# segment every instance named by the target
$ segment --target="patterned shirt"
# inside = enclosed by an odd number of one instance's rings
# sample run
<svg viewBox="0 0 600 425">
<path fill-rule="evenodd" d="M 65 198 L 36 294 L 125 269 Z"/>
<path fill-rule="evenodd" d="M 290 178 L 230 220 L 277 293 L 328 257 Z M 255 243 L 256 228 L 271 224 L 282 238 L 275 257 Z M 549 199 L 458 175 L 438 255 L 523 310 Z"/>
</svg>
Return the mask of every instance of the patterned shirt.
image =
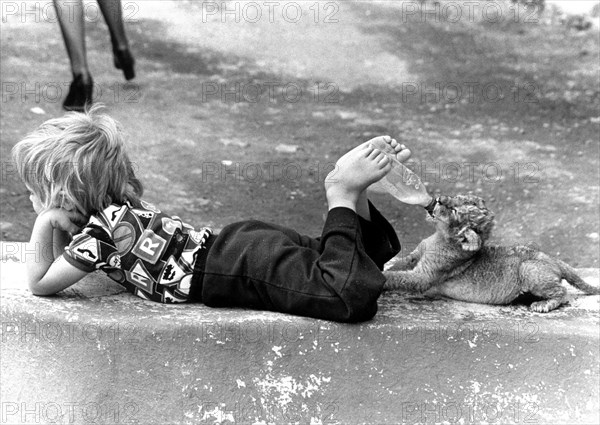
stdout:
<svg viewBox="0 0 600 425">
<path fill-rule="evenodd" d="M 83 271 L 90 272 L 100 269 L 107 273 L 109 277 L 121 284 L 129 291 L 142 298 L 164 303 L 179 303 L 187 301 L 195 263 L 198 251 L 205 248 L 206 241 L 213 232 L 207 228 L 196 231 L 178 217 L 166 215 L 151 204 L 142 201 L 139 205 L 126 204 L 122 205 L 112 204 L 101 212 L 93 215 L 81 232 L 75 235 L 71 243 L 65 248 L 64 257 L 72 265 Z"/>
</svg>

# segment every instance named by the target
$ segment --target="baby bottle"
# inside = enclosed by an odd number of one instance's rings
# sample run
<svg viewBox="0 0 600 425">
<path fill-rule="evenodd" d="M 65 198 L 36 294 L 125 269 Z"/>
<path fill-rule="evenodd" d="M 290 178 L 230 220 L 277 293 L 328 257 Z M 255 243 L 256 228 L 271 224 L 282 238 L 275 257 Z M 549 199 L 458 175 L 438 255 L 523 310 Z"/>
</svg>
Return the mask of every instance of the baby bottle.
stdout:
<svg viewBox="0 0 600 425">
<path fill-rule="evenodd" d="M 382 179 L 377 184 L 403 203 L 423 206 L 431 215 L 436 204 L 436 200 L 428 194 L 425 186 L 417 175 L 396 159 L 396 152 L 389 144 L 379 138 L 371 142 L 374 147 L 380 150 L 388 156 L 391 162 L 392 168 L 390 172 Z"/>
</svg>

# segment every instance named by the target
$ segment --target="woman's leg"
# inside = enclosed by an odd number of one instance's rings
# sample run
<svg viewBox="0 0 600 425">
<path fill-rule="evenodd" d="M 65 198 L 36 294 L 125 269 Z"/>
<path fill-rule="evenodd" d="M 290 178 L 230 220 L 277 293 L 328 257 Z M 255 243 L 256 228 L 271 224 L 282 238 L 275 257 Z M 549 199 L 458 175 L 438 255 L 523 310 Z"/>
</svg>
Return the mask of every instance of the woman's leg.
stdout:
<svg viewBox="0 0 600 425">
<path fill-rule="evenodd" d="M 63 103 L 63 108 L 67 110 L 83 111 L 86 105 L 92 104 L 93 90 L 93 82 L 88 68 L 86 46 L 85 42 L 84 13 L 82 1 L 62 0 L 54 0 L 57 16 L 69 58 L 73 77 L 69 91 Z"/>
<path fill-rule="evenodd" d="M 65 44 L 71 65 L 71 69 L 74 77 L 80 75 L 87 77 L 90 75 L 87 60 L 85 39 L 84 16 L 84 11 L 82 1 L 64 0 L 54 0 L 54 4 Z"/>
<path fill-rule="evenodd" d="M 114 49 L 125 50 L 129 48 L 129 46 L 125 31 L 122 15 L 122 8 L 120 0 L 98 0 L 99 7 L 108 27 L 111 39 L 111 42 Z"/>
<path fill-rule="evenodd" d="M 114 64 L 117 69 L 122 69 L 126 79 L 131 81 L 135 76 L 134 65 L 135 61 L 130 52 L 128 40 L 125 31 L 122 14 L 121 0 L 98 0 L 99 7 L 108 27 L 111 39 L 111 43 L 113 48 Z"/>
</svg>

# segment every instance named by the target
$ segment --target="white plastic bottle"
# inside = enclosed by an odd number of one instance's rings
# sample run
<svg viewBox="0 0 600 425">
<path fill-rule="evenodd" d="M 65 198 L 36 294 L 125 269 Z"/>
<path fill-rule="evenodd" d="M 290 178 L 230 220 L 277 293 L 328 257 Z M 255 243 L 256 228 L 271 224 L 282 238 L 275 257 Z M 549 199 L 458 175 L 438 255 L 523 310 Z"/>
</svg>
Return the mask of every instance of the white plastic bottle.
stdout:
<svg viewBox="0 0 600 425">
<path fill-rule="evenodd" d="M 425 186 L 417 175 L 396 159 L 396 152 L 389 144 L 379 139 L 372 141 L 373 146 L 386 154 L 391 161 L 392 167 L 391 171 L 382 179 L 377 184 L 388 192 L 402 202 L 415 205 L 420 205 L 424 207 L 431 213 L 435 205 L 436 201 L 427 191 Z"/>
</svg>

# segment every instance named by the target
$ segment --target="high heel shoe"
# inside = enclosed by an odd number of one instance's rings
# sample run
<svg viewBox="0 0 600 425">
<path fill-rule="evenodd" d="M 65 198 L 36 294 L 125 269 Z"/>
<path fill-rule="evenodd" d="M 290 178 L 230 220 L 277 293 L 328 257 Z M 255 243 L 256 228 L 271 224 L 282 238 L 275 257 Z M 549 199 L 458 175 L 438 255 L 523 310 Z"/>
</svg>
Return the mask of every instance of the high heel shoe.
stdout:
<svg viewBox="0 0 600 425">
<path fill-rule="evenodd" d="M 125 79 L 129 81 L 135 77 L 135 72 L 134 68 L 135 60 L 131 54 L 130 49 L 121 49 L 113 48 L 114 67 L 123 71 Z"/>
<path fill-rule="evenodd" d="M 79 74 L 74 76 L 74 78 L 70 85 L 69 91 L 63 103 L 63 108 L 68 111 L 72 111 L 83 112 L 86 106 L 92 105 L 93 89 L 93 81 L 90 75 L 87 75 L 85 79 L 83 74 Z"/>
</svg>

